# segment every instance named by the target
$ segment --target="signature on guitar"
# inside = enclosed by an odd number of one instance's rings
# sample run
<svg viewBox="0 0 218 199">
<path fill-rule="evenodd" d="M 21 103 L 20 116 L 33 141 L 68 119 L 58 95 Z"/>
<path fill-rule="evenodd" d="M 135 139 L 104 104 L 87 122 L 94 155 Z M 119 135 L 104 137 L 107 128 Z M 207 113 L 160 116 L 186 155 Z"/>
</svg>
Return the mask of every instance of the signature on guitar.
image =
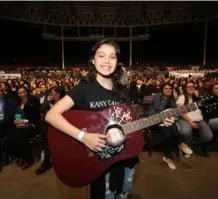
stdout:
<svg viewBox="0 0 218 199">
<path fill-rule="evenodd" d="M 115 105 L 116 106 L 111 107 L 109 110 L 109 115 L 110 119 L 115 120 L 119 123 L 117 124 L 126 123 L 132 121 L 131 113 L 129 109 L 128 108 L 126 112 L 125 112 L 122 107 L 119 107 Z"/>
</svg>

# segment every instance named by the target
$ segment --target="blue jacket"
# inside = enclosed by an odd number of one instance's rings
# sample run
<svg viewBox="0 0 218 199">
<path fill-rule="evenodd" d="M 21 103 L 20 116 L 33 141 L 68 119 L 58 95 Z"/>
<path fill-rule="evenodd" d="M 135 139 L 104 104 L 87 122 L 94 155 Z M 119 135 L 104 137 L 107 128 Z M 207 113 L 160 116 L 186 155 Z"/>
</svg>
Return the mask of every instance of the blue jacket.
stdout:
<svg viewBox="0 0 218 199">
<path fill-rule="evenodd" d="M 150 107 L 149 109 L 149 113 L 147 114 L 152 115 L 154 115 L 152 114 L 158 113 L 165 110 L 166 104 L 167 106 L 167 101 L 166 97 L 163 96 L 162 93 L 160 93 L 156 94 L 153 98 L 153 103 Z M 171 102 L 172 108 L 176 108 L 176 101 L 173 99 L 171 99 Z"/>
<path fill-rule="evenodd" d="M 4 98 L 2 102 L 2 105 L 4 113 L 4 119 L 0 121 L 0 129 L 2 129 L 7 130 L 11 128 L 11 126 L 13 126 L 14 117 L 16 110 L 16 101 L 12 99 L 8 99 Z"/>
</svg>

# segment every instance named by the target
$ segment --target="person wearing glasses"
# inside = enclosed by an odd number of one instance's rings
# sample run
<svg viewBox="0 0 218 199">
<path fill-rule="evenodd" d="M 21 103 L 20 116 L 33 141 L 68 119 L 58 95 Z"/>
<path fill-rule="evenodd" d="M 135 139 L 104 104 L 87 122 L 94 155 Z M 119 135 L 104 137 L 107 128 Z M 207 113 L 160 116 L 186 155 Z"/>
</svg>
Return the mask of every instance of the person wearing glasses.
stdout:
<svg viewBox="0 0 218 199">
<path fill-rule="evenodd" d="M 210 127 L 205 121 L 203 117 L 203 115 L 200 109 L 196 110 L 188 113 L 181 116 L 177 123 L 179 127 L 179 132 L 186 137 L 189 143 L 188 142 L 189 146 L 191 143 L 191 139 L 194 131 L 198 133 L 200 135 L 201 141 L 204 147 L 209 141 L 211 141 L 213 137 L 213 135 L 212 131 Z M 180 96 L 177 100 L 176 105 L 177 103 L 177 107 L 183 106 L 194 102 L 199 100 L 198 95 L 199 97 L 199 92 L 195 89 L 195 85 L 193 81 L 190 81 L 185 84 L 183 88 L 183 92 L 184 94 Z"/>
</svg>

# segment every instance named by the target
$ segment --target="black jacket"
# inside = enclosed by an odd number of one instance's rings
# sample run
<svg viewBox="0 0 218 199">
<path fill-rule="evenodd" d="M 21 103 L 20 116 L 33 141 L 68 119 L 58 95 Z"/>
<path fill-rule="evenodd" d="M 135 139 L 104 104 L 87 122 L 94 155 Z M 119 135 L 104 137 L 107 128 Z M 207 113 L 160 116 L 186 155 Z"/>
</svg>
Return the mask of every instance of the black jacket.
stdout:
<svg viewBox="0 0 218 199">
<path fill-rule="evenodd" d="M 138 89 L 136 83 L 134 82 L 132 82 L 129 89 L 129 95 L 132 103 L 139 103 L 137 104 L 143 103 L 143 100 L 145 96 L 145 86 L 143 85 L 141 85 L 140 89 Z"/>
<path fill-rule="evenodd" d="M 40 104 L 38 100 L 34 97 L 29 97 L 28 101 L 27 102 L 24 107 L 24 113 L 26 117 L 26 119 L 28 119 L 30 123 L 31 123 L 36 126 L 37 126 L 38 123 L 41 118 L 40 113 Z"/>
<path fill-rule="evenodd" d="M 203 114 L 204 120 L 209 121 L 211 119 L 218 118 L 218 109 L 217 105 L 218 101 L 218 96 L 214 96 L 214 99 L 209 99 L 211 100 L 207 101 L 207 104 L 211 106 L 208 106 L 203 106 L 202 109 L 201 108 Z M 212 106 L 210 105 L 214 105 Z"/>
</svg>

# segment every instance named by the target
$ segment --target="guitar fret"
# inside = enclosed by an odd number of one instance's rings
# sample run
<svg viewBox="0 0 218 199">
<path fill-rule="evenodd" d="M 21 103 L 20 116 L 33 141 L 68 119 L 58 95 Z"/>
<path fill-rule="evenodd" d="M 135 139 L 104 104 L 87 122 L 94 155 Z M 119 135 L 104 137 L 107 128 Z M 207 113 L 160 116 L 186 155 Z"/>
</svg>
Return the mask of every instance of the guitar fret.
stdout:
<svg viewBox="0 0 218 199">
<path fill-rule="evenodd" d="M 123 130 L 125 134 L 128 134 L 129 130 L 128 129 L 128 124 L 122 126 L 122 130 Z"/>
<path fill-rule="evenodd" d="M 170 118 L 171 117 L 170 110 L 169 110 L 165 111 L 165 112 L 167 116 L 167 118 Z"/>
<path fill-rule="evenodd" d="M 131 126 L 130 126 L 132 131 L 134 132 L 135 131 L 134 120 L 131 124 Z"/>
<path fill-rule="evenodd" d="M 128 123 L 127 125 L 129 133 L 130 132 L 132 131 L 131 124 L 132 123 Z"/>
<path fill-rule="evenodd" d="M 178 117 L 179 115 L 180 117 L 181 113 L 179 108 L 176 108 L 175 111 Z"/>
<path fill-rule="evenodd" d="M 158 115 L 157 113 L 155 116 L 154 114 L 155 120 L 156 125 L 157 124 L 161 122 L 161 120 L 159 116 Z"/>
<path fill-rule="evenodd" d="M 153 125 L 152 116 L 149 116 L 149 125 Z"/>
<path fill-rule="evenodd" d="M 135 121 L 135 130 L 140 129 L 140 128 L 137 121 Z"/>
<path fill-rule="evenodd" d="M 138 128 L 139 130 L 139 127 L 136 121 L 135 120 L 134 124 L 135 132 Z"/>
<path fill-rule="evenodd" d="M 177 117 L 178 116 L 175 109 L 173 109 L 172 112 L 173 112 L 172 116 L 175 117 Z"/>
<path fill-rule="evenodd" d="M 159 123 L 162 122 L 162 118 L 161 115 L 158 115 Z"/>
<path fill-rule="evenodd" d="M 159 116 L 156 114 L 155 116 L 155 120 L 156 124 L 160 123 L 160 121 L 161 121 Z"/>
<path fill-rule="evenodd" d="M 168 118 L 171 118 L 171 111 L 169 110 L 165 112 L 167 113 L 166 114 Z"/>
<path fill-rule="evenodd" d="M 161 112 L 162 120 L 164 121 L 166 119 L 165 112 Z"/>
<path fill-rule="evenodd" d="M 142 119 L 142 123 L 146 124 L 145 125 L 145 127 L 148 127 L 149 125 L 147 118 L 143 118 L 145 119 Z"/>
<path fill-rule="evenodd" d="M 155 116 L 154 114 L 154 118 L 155 124 L 158 124 L 159 123 L 159 119 L 156 114 Z"/>
<path fill-rule="evenodd" d="M 135 121 L 131 123 L 133 124 L 131 126 L 133 130 L 134 133 L 135 130 Z"/>
<path fill-rule="evenodd" d="M 129 126 L 127 125 L 123 125 L 123 127 L 122 128 L 126 135 L 127 133 L 128 135 L 128 131 L 129 132 L 127 127 Z"/>
<path fill-rule="evenodd" d="M 151 121 L 151 116 L 148 117 L 148 122 L 150 126 L 153 124 L 152 119 Z"/>
<path fill-rule="evenodd" d="M 162 115 L 162 111 L 159 115 L 162 122 L 164 120 Z"/>
<path fill-rule="evenodd" d="M 144 127 L 144 124 L 143 119 L 138 120 L 140 121 L 141 128 L 142 127 Z"/>
<path fill-rule="evenodd" d="M 132 122 L 129 126 L 129 128 L 132 132 L 133 131 L 133 127 Z"/>
<path fill-rule="evenodd" d="M 167 117 L 167 111 L 163 111 L 164 121 Z"/>
<path fill-rule="evenodd" d="M 157 123 L 155 121 L 155 120 L 154 116 L 151 116 L 152 125 L 153 124 Z"/>
</svg>

